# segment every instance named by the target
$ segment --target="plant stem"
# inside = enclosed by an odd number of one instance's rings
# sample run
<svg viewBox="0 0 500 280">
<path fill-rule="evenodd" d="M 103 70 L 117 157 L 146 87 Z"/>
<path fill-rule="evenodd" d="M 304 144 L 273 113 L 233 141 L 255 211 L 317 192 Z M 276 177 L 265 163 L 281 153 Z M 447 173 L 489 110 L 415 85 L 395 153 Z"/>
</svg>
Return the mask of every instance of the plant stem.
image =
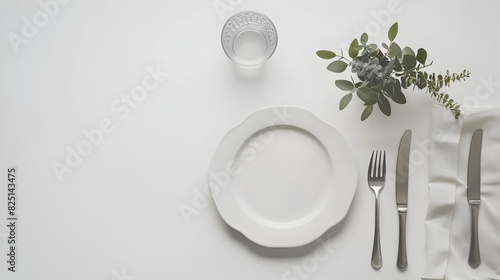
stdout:
<svg viewBox="0 0 500 280">
<path fill-rule="evenodd" d="M 349 64 L 353 62 L 351 60 L 347 58 L 342 55 L 341 54 L 339 59 L 343 59 L 347 61 Z"/>
<path fill-rule="evenodd" d="M 422 67 L 416 67 L 416 70 L 418 70 L 426 68 L 432 65 L 433 63 L 433 61 L 430 61 L 432 62 L 426 65 L 422 65 Z"/>
</svg>

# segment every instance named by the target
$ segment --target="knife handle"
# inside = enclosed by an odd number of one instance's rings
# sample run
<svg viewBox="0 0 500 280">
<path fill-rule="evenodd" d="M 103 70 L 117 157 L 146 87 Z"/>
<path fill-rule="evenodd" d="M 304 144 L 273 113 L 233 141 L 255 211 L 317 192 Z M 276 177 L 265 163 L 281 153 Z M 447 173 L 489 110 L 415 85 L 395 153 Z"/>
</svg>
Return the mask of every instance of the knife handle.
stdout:
<svg viewBox="0 0 500 280">
<path fill-rule="evenodd" d="M 406 238 L 406 219 L 407 215 L 406 211 L 399 211 L 399 238 L 398 251 L 397 262 L 397 266 L 399 270 L 403 270 L 406 269 L 407 265 L 407 259 Z"/>
<path fill-rule="evenodd" d="M 470 205 L 471 223 L 471 240 L 469 256 L 468 262 L 471 267 L 475 268 L 479 266 L 481 262 L 479 245 L 478 236 L 478 218 L 479 206 L 480 202 L 475 200 L 468 201 Z"/>
</svg>

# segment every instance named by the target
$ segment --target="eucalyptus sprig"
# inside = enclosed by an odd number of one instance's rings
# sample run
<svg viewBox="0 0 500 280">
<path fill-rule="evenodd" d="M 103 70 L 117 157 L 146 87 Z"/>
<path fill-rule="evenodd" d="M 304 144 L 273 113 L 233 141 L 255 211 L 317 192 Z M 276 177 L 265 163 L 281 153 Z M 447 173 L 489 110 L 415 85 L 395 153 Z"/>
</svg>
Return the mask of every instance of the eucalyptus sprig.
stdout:
<svg viewBox="0 0 500 280">
<path fill-rule="evenodd" d="M 429 94 L 453 113 L 456 119 L 460 114 L 460 105 L 446 93 L 441 91 L 443 87 L 449 87 L 451 83 L 465 80 L 470 77 L 470 71 L 464 70 L 459 73 L 451 73 L 447 70 L 445 75 L 426 72 L 422 69 L 431 66 L 433 62 L 427 63 L 427 51 L 420 47 L 415 54 L 413 49 L 407 46 L 402 49 L 394 40 L 398 32 L 398 23 L 396 22 L 389 28 L 388 35 L 389 42 L 380 44 L 385 51 L 381 50 L 377 44 L 369 43 L 367 34 L 363 33 L 359 39 L 355 38 L 351 43 L 348 50 L 348 57 L 344 56 L 343 51 L 338 55 L 332 51 L 326 50 L 317 51 L 318 57 L 329 60 L 336 59 L 327 66 L 327 70 L 336 73 L 343 73 L 350 65 L 351 71 L 357 75 L 356 81 L 351 75 L 350 80 L 336 80 L 335 84 L 339 89 L 349 92 L 340 100 L 339 109 L 342 110 L 350 103 L 355 93 L 365 106 L 361 116 L 362 121 L 368 118 L 373 113 L 373 108 L 376 104 L 385 116 L 391 116 L 391 100 L 397 104 L 406 104 L 406 98 L 402 90 L 410 88 L 426 89 Z"/>
</svg>

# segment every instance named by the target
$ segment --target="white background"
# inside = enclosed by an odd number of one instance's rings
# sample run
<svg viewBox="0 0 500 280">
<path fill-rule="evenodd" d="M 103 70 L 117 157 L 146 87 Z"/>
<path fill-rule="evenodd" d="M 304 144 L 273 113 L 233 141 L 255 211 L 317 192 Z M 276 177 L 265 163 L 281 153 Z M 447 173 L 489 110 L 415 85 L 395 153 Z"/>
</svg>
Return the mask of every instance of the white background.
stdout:
<svg viewBox="0 0 500 280">
<path fill-rule="evenodd" d="M 395 20 L 399 22 L 398 43 L 416 48 L 424 47 L 434 62 L 431 71 L 460 71 L 467 67 L 473 76 L 466 82 L 455 85 L 449 91 L 458 101 L 467 101 L 470 106 L 499 104 L 498 85 L 486 87 L 484 81 L 500 81 L 497 51 L 500 1 L 284 1 L 223 0 L 185 1 L 72 1 L 58 5 L 58 10 L 15 50 L 9 39 L 13 33 L 23 37 L 23 26 L 44 11 L 38 1 L 2 1 L 0 5 L 0 169 L 5 179 L 7 166 L 15 165 L 19 167 L 18 206 L 18 273 L 7 272 L 6 183 L 0 184 L 0 279 L 66 279 L 140 280 L 167 279 L 281 279 L 294 265 L 310 271 L 294 279 L 399 279 L 418 279 L 425 265 L 424 221 L 427 204 L 427 168 L 425 143 L 429 137 L 429 113 L 434 100 L 420 91 L 407 91 L 408 105 L 393 107 L 393 116 L 386 118 L 377 110 L 365 123 L 358 120 L 364 106 L 356 99 L 341 113 L 337 107 L 342 94 L 333 84 L 339 76 L 324 70 L 328 62 L 316 57 L 315 52 L 321 48 L 337 51 L 365 30 L 375 42 L 386 41 L 386 31 Z M 269 249 L 254 244 L 224 223 L 211 203 L 187 222 L 179 212 L 179 205 L 191 205 L 196 190 L 205 187 L 208 164 L 222 136 L 255 110 L 274 105 L 295 105 L 309 110 L 341 132 L 356 157 L 359 173 L 358 188 L 347 219 L 321 236 L 336 248 L 314 267 L 309 266 L 320 242 L 293 249 Z M 381 232 L 384 267 L 376 272 L 370 266 L 373 232 L 373 195 L 366 183 L 366 170 L 371 149 L 387 149 L 389 170 L 394 170 L 399 138 L 405 129 L 413 129 L 414 170 L 410 179 L 408 225 L 408 269 L 401 273 L 396 268 L 397 238 L 397 217 L 393 184 L 387 184 L 381 196 Z M 228 16 L 243 10 L 257 10 L 271 17 L 278 30 L 278 49 L 261 72 L 253 77 L 243 76 L 225 56 L 220 43 L 220 31 Z M 51 166 L 56 162 L 64 163 L 68 147 L 73 149 L 86 138 L 81 131 L 97 129 L 102 119 L 111 119 L 114 129 L 69 173 L 64 173 L 60 182 Z M 149 66 L 171 73 L 123 120 L 110 106 L 142 82 Z"/>
</svg>

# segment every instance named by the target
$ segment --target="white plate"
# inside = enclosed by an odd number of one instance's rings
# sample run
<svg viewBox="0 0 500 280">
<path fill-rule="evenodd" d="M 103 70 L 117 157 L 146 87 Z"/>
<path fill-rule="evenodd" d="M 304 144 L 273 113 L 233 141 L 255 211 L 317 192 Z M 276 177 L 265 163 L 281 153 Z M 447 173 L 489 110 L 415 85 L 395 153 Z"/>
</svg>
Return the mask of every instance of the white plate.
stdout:
<svg viewBox="0 0 500 280">
<path fill-rule="evenodd" d="M 211 162 L 208 174 L 209 187 L 219 213 L 228 225 L 239 231 L 255 243 L 269 247 L 292 247 L 304 245 L 318 238 L 328 229 L 342 220 L 348 211 L 357 187 L 357 172 L 355 160 L 346 143 L 337 130 L 319 119 L 307 110 L 295 107 L 275 107 L 257 111 L 224 136 Z"/>
</svg>

